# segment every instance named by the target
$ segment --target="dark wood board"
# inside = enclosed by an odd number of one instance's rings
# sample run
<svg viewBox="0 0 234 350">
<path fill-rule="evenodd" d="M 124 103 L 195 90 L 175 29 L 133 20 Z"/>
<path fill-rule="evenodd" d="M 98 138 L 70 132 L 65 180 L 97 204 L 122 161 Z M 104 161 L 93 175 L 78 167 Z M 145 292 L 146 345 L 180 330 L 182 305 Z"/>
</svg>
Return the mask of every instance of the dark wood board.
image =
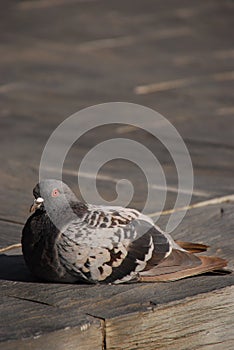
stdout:
<svg viewBox="0 0 234 350">
<path fill-rule="evenodd" d="M 233 81 L 231 73 L 233 69 L 233 46 L 231 32 L 233 5 L 230 1 L 192 1 L 168 1 L 163 6 L 161 1 L 147 1 L 143 3 L 130 0 L 117 6 L 115 1 L 69 2 L 60 6 L 46 5 L 29 5 L 28 1 L 12 2 L 7 11 L 1 11 L 1 70 L 2 84 L 1 93 L 2 115 L 6 118 L 12 118 L 16 122 L 20 119 L 39 119 L 54 127 L 67 116 L 82 107 L 97 103 L 113 101 L 130 101 L 153 107 L 170 119 L 178 128 L 184 137 L 202 141 L 207 140 L 220 144 L 233 145 L 233 131 L 225 126 L 232 120 Z M 154 94 L 135 95 L 135 87 L 148 84 L 194 78 L 199 77 L 198 82 L 175 88 L 158 91 Z M 203 126 L 209 122 L 209 129 Z M 222 75 L 216 76 L 227 72 L 227 77 Z M 106 39 L 111 39 L 107 46 Z"/>
</svg>

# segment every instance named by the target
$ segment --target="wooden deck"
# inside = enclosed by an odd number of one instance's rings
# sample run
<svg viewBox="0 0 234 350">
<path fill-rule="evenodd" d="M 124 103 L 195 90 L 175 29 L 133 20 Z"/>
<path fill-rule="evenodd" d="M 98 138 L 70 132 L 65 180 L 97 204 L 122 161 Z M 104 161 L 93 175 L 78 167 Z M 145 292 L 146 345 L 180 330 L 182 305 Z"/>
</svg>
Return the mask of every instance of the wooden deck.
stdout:
<svg viewBox="0 0 234 350">
<path fill-rule="evenodd" d="M 123 1 L 105 0 L 35 0 L 31 1 L 0 1 L 0 134 L 1 138 L 0 203 L 0 248 L 20 242 L 22 226 L 28 215 L 28 209 L 32 201 L 32 188 L 38 180 L 38 170 L 41 154 L 48 138 L 58 124 L 73 113 L 85 107 L 104 102 L 119 101 L 133 102 L 150 107 L 167 117 L 179 131 L 189 149 L 194 166 L 195 182 L 192 204 L 234 194 L 234 128 L 233 85 L 234 75 L 233 18 L 234 4 L 230 1 L 207 0 L 127 0 Z M 1 305 L 0 348 L 5 349 L 153 349 L 234 349 L 233 320 L 234 275 L 206 275 L 171 283 L 92 286 L 39 283 L 31 277 L 23 261 L 21 249 L 0 254 L 0 289 Z M 229 268 L 234 267 L 234 201 L 226 202 L 190 209 L 183 221 L 172 234 L 174 238 L 210 244 L 209 254 L 216 254 L 229 260 Z M 88 133 L 77 144 L 64 165 L 64 179 L 77 193 L 75 172 L 85 153 L 97 143 L 111 137 L 130 137 L 156 151 L 167 177 L 169 187 L 165 209 L 172 208 L 175 200 L 177 179 L 173 164 L 164 149 L 144 132 L 133 128 L 108 126 Z M 100 191 L 105 199 L 113 199 L 115 187 L 112 178 L 130 178 L 137 189 L 131 205 L 141 210 L 145 197 L 144 179 L 134 166 L 120 161 L 114 161 L 102 169 L 103 178 L 98 182 Z M 162 215 L 159 222 L 163 229 L 167 225 L 168 215 Z M 157 188 L 151 212 L 158 211 Z"/>
</svg>

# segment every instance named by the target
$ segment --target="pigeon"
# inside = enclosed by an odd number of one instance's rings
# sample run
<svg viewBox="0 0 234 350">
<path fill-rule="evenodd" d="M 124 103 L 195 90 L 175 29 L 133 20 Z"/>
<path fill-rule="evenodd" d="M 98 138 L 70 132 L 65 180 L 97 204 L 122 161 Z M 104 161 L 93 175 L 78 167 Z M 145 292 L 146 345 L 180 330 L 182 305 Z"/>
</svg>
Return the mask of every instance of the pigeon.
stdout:
<svg viewBox="0 0 234 350">
<path fill-rule="evenodd" d="M 28 219 L 22 231 L 22 250 L 26 264 L 33 275 L 37 278 L 44 281 L 64 283 L 101 283 L 114 284 L 134 282 L 155 282 L 172 281 L 192 276 L 223 269 L 227 265 L 227 261 L 218 257 L 200 256 L 196 254 L 206 250 L 208 246 L 194 243 L 175 241 L 168 233 L 164 232 L 155 224 L 151 218 L 136 210 L 130 208 L 93 205 L 81 202 L 66 184 L 61 181 L 52 179 L 46 179 L 37 184 L 33 190 L 35 199 L 31 209 L 32 214 Z"/>
</svg>

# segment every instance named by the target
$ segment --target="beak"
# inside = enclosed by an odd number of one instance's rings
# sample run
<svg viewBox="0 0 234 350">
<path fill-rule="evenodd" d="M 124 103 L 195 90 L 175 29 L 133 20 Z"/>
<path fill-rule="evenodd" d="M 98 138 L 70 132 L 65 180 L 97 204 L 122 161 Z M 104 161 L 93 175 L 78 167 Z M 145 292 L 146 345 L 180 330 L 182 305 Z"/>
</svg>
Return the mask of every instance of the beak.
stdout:
<svg viewBox="0 0 234 350">
<path fill-rule="evenodd" d="M 30 208 L 30 213 L 34 212 L 35 210 L 39 209 L 44 201 L 44 199 L 40 197 L 39 197 L 35 199 L 34 202 Z"/>
</svg>

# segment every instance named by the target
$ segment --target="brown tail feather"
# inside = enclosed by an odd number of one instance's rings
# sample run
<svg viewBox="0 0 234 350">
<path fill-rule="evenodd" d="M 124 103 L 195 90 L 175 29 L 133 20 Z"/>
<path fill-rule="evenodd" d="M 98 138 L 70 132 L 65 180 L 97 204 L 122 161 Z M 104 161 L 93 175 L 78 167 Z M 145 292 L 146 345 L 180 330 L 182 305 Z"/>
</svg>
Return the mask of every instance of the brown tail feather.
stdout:
<svg viewBox="0 0 234 350">
<path fill-rule="evenodd" d="M 210 272 L 217 270 L 221 270 L 227 265 L 227 261 L 223 259 L 216 257 L 210 257 L 206 256 L 198 257 L 190 253 L 183 252 L 178 250 L 173 250 L 169 257 L 164 260 L 163 262 L 158 265 L 153 267 L 149 270 L 140 272 L 139 277 L 140 282 L 162 282 L 173 281 L 188 277 Z"/>
<path fill-rule="evenodd" d="M 180 247 L 184 249 L 190 253 L 198 253 L 203 252 L 207 250 L 209 246 L 207 245 L 196 243 L 187 242 L 181 241 L 176 241 L 176 242 Z"/>
</svg>

